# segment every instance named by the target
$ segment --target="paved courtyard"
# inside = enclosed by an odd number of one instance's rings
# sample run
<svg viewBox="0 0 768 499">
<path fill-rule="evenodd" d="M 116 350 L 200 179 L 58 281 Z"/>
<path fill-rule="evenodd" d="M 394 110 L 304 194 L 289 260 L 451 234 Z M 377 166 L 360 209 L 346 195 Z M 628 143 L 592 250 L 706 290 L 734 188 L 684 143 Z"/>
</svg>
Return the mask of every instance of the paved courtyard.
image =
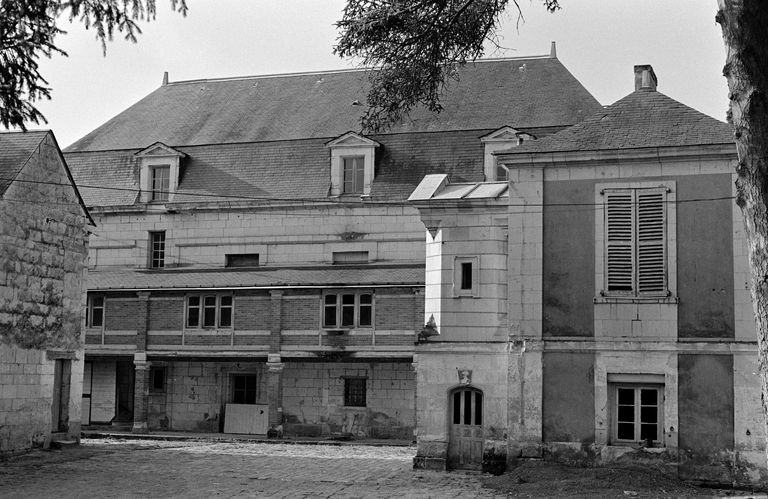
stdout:
<svg viewBox="0 0 768 499">
<path fill-rule="evenodd" d="M 497 492 L 481 488 L 480 475 L 468 473 L 443 473 L 411 470 L 414 447 L 384 447 L 214 442 L 86 439 L 81 446 L 57 451 L 41 451 L 0 462 L 0 497 L 26 498 L 53 497 L 186 497 L 193 498 L 222 497 L 317 498 L 388 497 L 421 498 L 480 497 L 505 497 Z"/>
</svg>

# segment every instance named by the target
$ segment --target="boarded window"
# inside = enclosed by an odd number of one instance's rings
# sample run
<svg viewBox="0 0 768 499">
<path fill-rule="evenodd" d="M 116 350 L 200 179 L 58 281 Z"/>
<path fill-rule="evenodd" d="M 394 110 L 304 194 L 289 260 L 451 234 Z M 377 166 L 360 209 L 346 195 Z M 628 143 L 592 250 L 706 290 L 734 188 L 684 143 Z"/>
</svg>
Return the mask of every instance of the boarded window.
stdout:
<svg viewBox="0 0 768 499">
<path fill-rule="evenodd" d="M 249 254 L 225 254 L 225 267 L 259 267 L 259 253 L 251 253 Z"/>
<path fill-rule="evenodd" d="M 366 378 L 345 378 L 344 395 L 344 405 L 350 407 L 366 407 L 366 385 L 367 381 Z"/>
<path fill-rule="evenodd" d="M 605 260 L 606 292 L 610 295 L 649 296 L 664 296 L 668 295 L 666 256 L 666 187 L 644 189 L 609 189 L 604 192 L 605 240 Z"/>
<path fill-rule="evenodd" d="M 369 262 L 369 256 L 368 251 L 343 251 L 339 252 L 333 252 L 332 260 L 334 264 L 364 264 Z"/>
</svg>

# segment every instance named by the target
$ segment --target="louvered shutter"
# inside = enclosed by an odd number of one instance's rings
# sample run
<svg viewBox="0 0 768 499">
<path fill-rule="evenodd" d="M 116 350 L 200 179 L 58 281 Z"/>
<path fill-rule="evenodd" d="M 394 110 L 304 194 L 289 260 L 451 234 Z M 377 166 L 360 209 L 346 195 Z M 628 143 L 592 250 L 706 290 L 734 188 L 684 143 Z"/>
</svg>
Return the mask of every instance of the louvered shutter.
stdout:
<svg viewBox="0 0 768 499">
<path fill-rule="evenodd" d="M 633 267 L 634 255 L 634 228 L 633 191 L 626 189 L 605 191 L 605 203 L 606 277 L 607 291 L 611 293 L 628 294 L 633 293 L 634 289 L 633 283 L 634 279 Z"/>
<path fill-rule="evenodd" d="M 666 196 L 666 188 L 640 189 L 636 192 L 637 202 L 637 291 L 638 295 L 658 295 L 665 294 L 667 290 L 666 273 L 666 232 L 665 228 Z"/>
</svg>

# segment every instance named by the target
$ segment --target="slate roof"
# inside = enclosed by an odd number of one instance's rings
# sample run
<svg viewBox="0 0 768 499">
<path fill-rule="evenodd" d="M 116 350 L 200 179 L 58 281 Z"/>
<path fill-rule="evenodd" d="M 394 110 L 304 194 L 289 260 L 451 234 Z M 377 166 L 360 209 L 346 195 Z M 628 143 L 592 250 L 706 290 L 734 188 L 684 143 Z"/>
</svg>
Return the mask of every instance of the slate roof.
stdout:
<svg viewBox="0 0 768 499">
<path fill-rule="evenodd" d="M 77 152 L 143 148 L 158 140 L 172 147 L 198 145 L 291 140 L 314 138 L 334 138 L 350 130 L 358 130 L 360 116 L 364 113 L 368 83 L 368 70 L 343 70 L 330 72 L 174 82 L 163 86 L 67 148 L 68 153 Z M 392 129 L 388 133 L 481 129 L 494 129 L 507 124 L 520 128 L 563 126 L 572 124 L 599 108 L 599 104 L 556 58 L 536 57 L 488 60 L 469 63 L 460 70 L 460 81 L 450 83 L 442 104 L 445 110 L 436 116 L 424 110 L 415 110 L 407 122 Z"/>
<path fill-rule="evenodd" d="M 652 89 L 641 88 L 572 126 L 539 140 L 525 142 L 519 146 L 502 154 L 522 154 L 542 152 L 552 152 L 610 150 L 655 147 L 674 147 L 734 143 L 731 126 L 702 113 Z"/>
<path fill-rule="evenodd" d="M 47 131 L 30 131 L 28 132 L 0 132 L 0 195 L 2 195 L 16 176 L 24 167 L 31 156 L 49 132 Z"/>
<path fill-rule="evenodd" d="M 395 266 L 359 265 L 342 267 L 336 266 L 293 268 L 269 268 L 205 271 L 167 269 L 160 271 L 117 270 L 113 271 L 88 271 L 88 287 L 90 291 L 153 289 L 210 289 L 243 287 L 250 288 L 263 288 L 293 286 L 316 287 L 385 286 L 391 285 L 420 286 L 424 284 L 424 265 Z"/>
</svg>

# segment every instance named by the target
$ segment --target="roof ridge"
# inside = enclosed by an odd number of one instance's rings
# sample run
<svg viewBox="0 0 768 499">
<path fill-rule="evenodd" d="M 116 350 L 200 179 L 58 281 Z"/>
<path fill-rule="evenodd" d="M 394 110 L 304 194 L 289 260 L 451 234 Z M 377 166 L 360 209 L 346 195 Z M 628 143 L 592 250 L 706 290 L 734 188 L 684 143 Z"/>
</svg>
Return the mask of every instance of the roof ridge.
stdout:
<svg viewBox="0 0 768 499">
<path fill-rule="evenodd" d="M 169 86 L 202 83 L 211 83 L 252 80 L 271 78 L 280 78 L 304 76 L 312 76 L 340 74 L 359 72 L 361 73 L 377 69 L 376 67 L 363 67 L 361 68 L 344 68 L 324 70 L 300 72 L 274 73 L 259 75 L 234 76 L 230 77 L 210 78 L 205 78 L 173 81 L 161 86 Z M 506 57 L 478 59 L 471 61 L 467 61 L 467 63 L 487 63 L 529 60 L 556 59 L 548 54 L 546 55 Z"/>
</svg>

